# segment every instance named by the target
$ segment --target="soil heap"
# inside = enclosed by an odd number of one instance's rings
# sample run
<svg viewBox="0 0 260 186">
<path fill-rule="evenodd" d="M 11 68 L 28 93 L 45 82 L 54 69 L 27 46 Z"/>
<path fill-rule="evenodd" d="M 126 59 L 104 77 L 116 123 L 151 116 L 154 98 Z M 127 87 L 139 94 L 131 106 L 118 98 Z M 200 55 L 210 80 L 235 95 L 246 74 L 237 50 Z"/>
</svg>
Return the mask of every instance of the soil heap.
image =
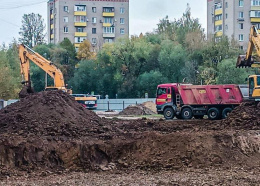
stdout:
<svg viewBox="0 0 260 186">
<path fill-rule="evenodd" d="M 10 105 L 0 111 L 0 134 L 14 133 L 18 133 L 20 135 L 25 135 L 50 136 L 54 136 L 79 137 L 91 131 L 96 130 L 102 124 L 101 120 L 95 113 L 83 108 L 82 106 L 75 101 L 73 97 L 69 96 L 68 94 L 61 91 L 46 91 L 44 92 L 36 93 L 26 97 L 17 102 Z"/>
<path fill-rule="evenodd" d="M 154 103 L 152 102 L 146 102 L 144 103 L 135 105 L 131 105 L 129 106 L 119 113 L 119 115 L 151 115 L 156 114 L 156 107 Z"/>
<path fill-rule="evenodd" d="M 235 129 L 250 129 L 259 130 L 260 128 L 260 104 L 256 102 L 251 101 L 247 101 L 240 104 L 240 106 L 236 107 L 229 115 L 227 119 L 224 120 L 224 122 L 225 126 L 229 127 L 233 127 Z"/>
</svg>

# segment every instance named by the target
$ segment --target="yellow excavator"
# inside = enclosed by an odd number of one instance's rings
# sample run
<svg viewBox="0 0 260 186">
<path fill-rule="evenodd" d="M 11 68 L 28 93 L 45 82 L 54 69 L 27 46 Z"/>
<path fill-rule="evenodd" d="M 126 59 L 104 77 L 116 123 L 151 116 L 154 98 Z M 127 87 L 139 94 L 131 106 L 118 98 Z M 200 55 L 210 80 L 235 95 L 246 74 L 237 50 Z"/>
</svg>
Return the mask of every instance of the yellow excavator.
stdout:
<svg viewBox="0 0 260 186">
<path fill-rule="evenodd" d="M 260 70 L 260 62 L 258 62 L 260 58 L 260 35 L 258 32 L 257 28 L 254 26 L 252 26 L 250 32 L 249 41 L 247 50 L 246 55 L 242 55 L 238 56 L 236 67 L 240 68 L 241 67 L 246 67 L 259 68 Z M 260 101 L 260 75 L 250 75 L 248 79 L 249 81 L 249 99 L 252 99 L 256 101 Z M 256 51 L 256 55 L 255 56 L 251 55 L 253 54 L 253 51 L 254 47 Z"/>
<path fill-rule="evenodd" d="M 45 90 L 61 90 L 70 94 L 72 93 L 72 89 L 67 89 L 64 82 L 64 78 L 62 73 L 60 69 L 55 66 L 51 61 L 49 61 L 36 52 L 31 49 L 25 45 L 21 44 L 19 46 L 19 52 L 20 66 L 22 78 L 22 84 L 24 84 L 24 86 L 20 93 L 19 92 L 19 97 L 24 97 L 28 94 L 34 92 L 32 86 L 31 87 L 30 72 L 30 61 L 31 61 L 41 68 L 43 70 L 54 79 L 54 86 L 49 87 L 45 87 Z"/>
<path fill-rule="evenodd" d="M 78 95 L 72 94 L 72 90 L 67 88 L 65 84 L 63 75 L 61 71 L 55 64 L 50 61 L 46 59 L 36 52 L 27 46 L 23 44 L 19 44 L 19 52 L 20 66 L 22 78 L 22 84 L 24 85 L 22 89 L 19 94 L 19 97 L 22 98 L 26 97 L 29 94 L 34 92 L 34 91 L 31 84 L 30 75 L 30 61 L 31 61 L 41 68 L 43 70 L 54 79 L 54 86 L 49 87 L 45 87 L 46 92 L 47 91 L 52 90 L 61 90 L 68 93 L 69 94 L 74 97 L 76 101 L 83 105 L 83 107 L 90 109 L 96 109 L 97 107 L 97 98 L 95 97 L 83 94 Z"/>
</svg>

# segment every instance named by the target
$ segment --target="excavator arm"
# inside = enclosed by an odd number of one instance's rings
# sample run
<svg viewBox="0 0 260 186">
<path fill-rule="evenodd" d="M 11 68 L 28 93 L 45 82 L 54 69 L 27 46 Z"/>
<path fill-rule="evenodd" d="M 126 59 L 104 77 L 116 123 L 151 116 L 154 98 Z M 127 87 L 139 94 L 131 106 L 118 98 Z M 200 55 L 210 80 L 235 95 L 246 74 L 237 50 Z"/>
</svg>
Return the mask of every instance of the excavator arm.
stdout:
<svg viewBox="0 0 260 186">
<path fill-rule="evenodd" d="M 257 28 L 254 26 L 252 26 L 250 32 L 249 41 L 247 50 L 246 55 L 239 55 L 237 61 L 236 67 L 249 67 L 260 68 L 260 63 L 258 62 L 256 62 L 256 60 L 252 55 L 254 47 L 256 50 L 257 56 L 260 56 L 260 35 L 258 32 Z"/>
<path fill-rule="evenodd" d="M 20 46 L 19 44 L 19 53 L 20 65 L 22 77 L 22 82 L 25 86 L 19 94 L 20 97 L 24 97 L 29 93 L 33 92 L 33 90 L 31 86 L 30 75 L 30 61 L 31 61 L 37 65 L 54 79 L 54 87 L 48 87 L 51 89 L 58 89 L 70 93 L 71 90 L 66 89 L 64 81 L 63 75 L 59 68 L 58 68 L 50 61 L 49 61 L 36 52 L 31 49 L 25 45 L 21 44 Z"/>
</svg>

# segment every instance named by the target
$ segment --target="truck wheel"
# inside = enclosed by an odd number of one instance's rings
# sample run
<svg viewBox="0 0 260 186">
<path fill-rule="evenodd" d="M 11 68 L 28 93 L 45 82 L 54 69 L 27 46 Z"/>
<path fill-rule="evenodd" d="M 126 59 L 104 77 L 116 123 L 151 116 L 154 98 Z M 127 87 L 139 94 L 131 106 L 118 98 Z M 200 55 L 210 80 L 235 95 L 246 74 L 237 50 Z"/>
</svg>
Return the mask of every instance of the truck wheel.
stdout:
<svg viewBox="0 0 260 186">
<path fill-rule="evenodd" d="M 191 119 L 193 116 L 192 110 L 189 108 L 184 108 L 181 113 L 182 118 L 185 119 Z"/>
<path fill-rule="evenodd" d="M 219 110 L 218 109 L 213 107 L 214 108 L 210 108 L 208 111 L 208 118 L 211 120 L 215 120 L 219 118 Z"/>
<path fill-rule="evenodd" d="M 223 119 L 227 118 L 228 114 L 233 110 L 230 108 L 225 108 L 222 112 L 222 117 Z"/>
<path fill-rule="evenodd" d="M 173 119 L 174 115 L 174 111 L 173 108 L 169 107 L 164 110 L 164 115 L 165 119 L 169 120 L 167 119 Z"/>
</svg>

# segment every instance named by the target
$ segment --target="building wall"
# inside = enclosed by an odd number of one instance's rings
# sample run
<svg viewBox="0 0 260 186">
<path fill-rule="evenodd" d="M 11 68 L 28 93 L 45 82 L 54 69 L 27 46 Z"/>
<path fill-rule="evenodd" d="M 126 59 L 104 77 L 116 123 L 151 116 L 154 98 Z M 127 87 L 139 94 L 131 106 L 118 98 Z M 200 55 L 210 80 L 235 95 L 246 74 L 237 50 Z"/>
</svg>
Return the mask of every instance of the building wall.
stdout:
<svg viewBox="0 0 260 186">
<path fill-rule="evenodd" d="M 54 43 L 56 44 L 64 40 L 64 38 L 67 38 L 78 47 L 79 43 L 75 41 L 76 33 L 76 29 L 74 17 L 76 13 L 74 9 L 74 5 L 86 5 L 86 26 L 83 26 L 83 33 L 87 34 L 87 38 L 97 49 L 101 48 L 106 39 L 112 39 L 113 43 L 118 37 L 128 37 L 129 33 L 129 0 L 67 0 L 49 0 L 48 5 L 48 39 L 49 43 Z M 103 7 L 109 7 L 114 8 L 114 16 L 109 18 L 113 18 L 113 25 L 115 32 L 111 37 L 104 37 L 103 25 L 104 19 L 108 16 L 103 16 Z M 64 33 L 64 26 L 68 27 L 68 33 Z M 124 24 L 120 24 L 120 18 L 124 18 Z M 124 8 L 125 12 L 120 14 L 120 8 Z M 91 22 L 93 17 L 97 18 L 96 19 L 96 23 Z M 125 33 L 123 34 L 120 33 L 120 29 L 124 29 Z M 64 11 L 64 6 L 68 6 L 68 11 Z M 64 17 L 68 17 L 68 22 L 64 22 Z M 92 28 L 96 28 L 96 33 L 92 33 Z M 96 44 L 94 45 L 92 38 L 96 38 Z M 93 7 L 96 7 L 96 12 L 91 11 Z M 52 36 L 51 32 L 52 27 L 54 27 L 54 32 Z M 50 12 L 52 8 L 55 11 Z M 82 13 L 81 11 L 77 13 Z M 53 24 L 51 23 L 53 19 Z M 54 37 L 52 41 L 53 35 Z"/>
<path fill-rule="evenodd" d="M 256 19 L 252 20 L 252 16 L 250 13 L 255 10 L 259 10 L 259 17 L 260 15 L 260 0 L 258 6 L 252 6 L 251 1 L 253 0 L 243 0 L 243 7 L 239 6 L 239 0 L 207 0 L 207 19 L 208 17 L 207 24 L 207 32 L 208 38 L 211 38 L 213 35 L 221 37 L 222 35 L 226 35 L 230 38 L 234 37 L 238 41 L 240 46 L 245 50 L 247 49 L 247 45 L 249 40 L 249 35 L 250 29 L 252 25 L 256 25 L 260 30 L 260 25 L 258 25 L 260 22 L 260 17 Z M 220 24 L 221 21 L 222 26 L 222 31 L 216 31 L 216 23 Z M 215 18 L 221 12 L 222 14 L 222 20 L 217 22 Z M 243 41 L 239 41 L 239 35 L 243 35 Z M 239 18 L 240 12 L 243 12 L 243 18 Z M 221 5 L 221 9 L 216 9 L 216 5 Z M 243 29 L 240 28 L 240 24 L 243 24 Z"/>
</svg>

